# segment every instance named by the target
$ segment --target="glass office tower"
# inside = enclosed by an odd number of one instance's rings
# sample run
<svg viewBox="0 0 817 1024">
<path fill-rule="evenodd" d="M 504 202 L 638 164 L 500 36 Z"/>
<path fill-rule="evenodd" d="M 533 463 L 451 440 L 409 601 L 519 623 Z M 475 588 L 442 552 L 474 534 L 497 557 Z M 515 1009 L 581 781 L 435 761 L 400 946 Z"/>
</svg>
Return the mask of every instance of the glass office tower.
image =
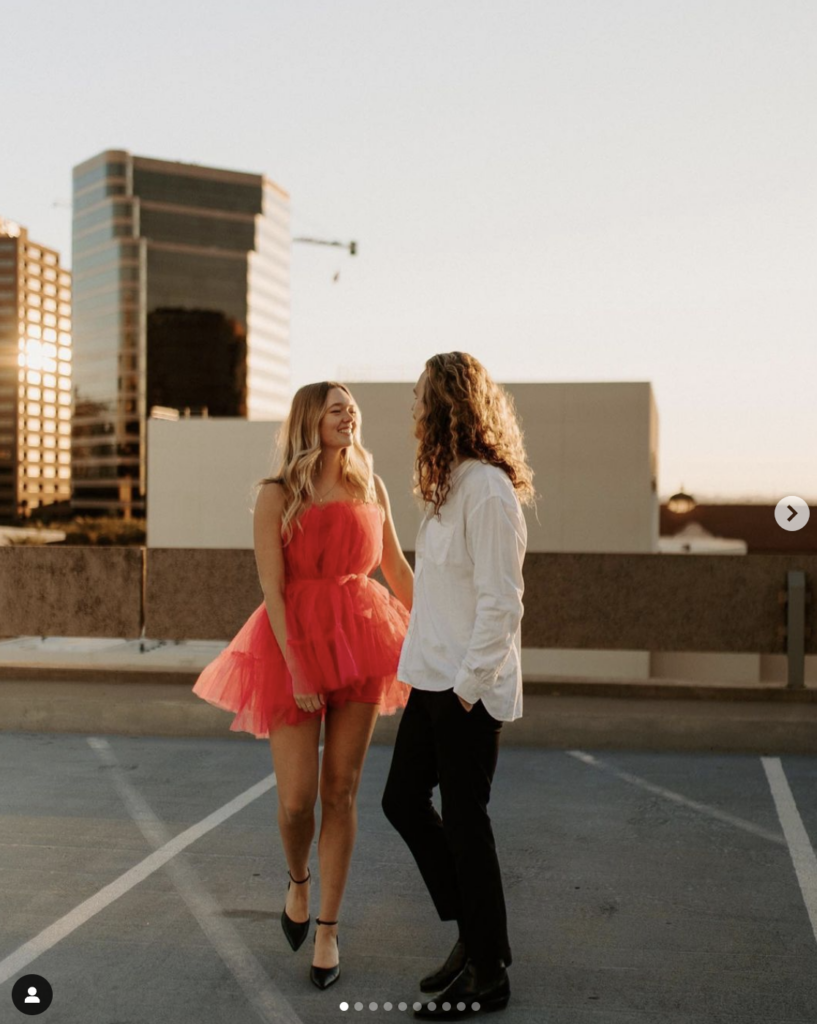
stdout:
<svg viewBox="0 0 817 1024">
<path fill-rule="evenodd" d="M 153 406 L 201 414 L 276 420 L 284 417 L 289 403 L 289 202 L 287 194 L 265 176 L 135 156 L 125 151 L 106 151 L 74 168 L 73 276 L 74 350 L 73 508 L 89 512 L 144 516 L 146 505 L 146 427 Z"/>
<path fill-rule="evenodd" d="M 62 266 L 57 252 L 29 240 L 27 229 L 0 217 L 0 520 L 13 521 L 28 517 L 40 507 L 69 501 L 71 480 L 71 276 Z"/>
</svg>

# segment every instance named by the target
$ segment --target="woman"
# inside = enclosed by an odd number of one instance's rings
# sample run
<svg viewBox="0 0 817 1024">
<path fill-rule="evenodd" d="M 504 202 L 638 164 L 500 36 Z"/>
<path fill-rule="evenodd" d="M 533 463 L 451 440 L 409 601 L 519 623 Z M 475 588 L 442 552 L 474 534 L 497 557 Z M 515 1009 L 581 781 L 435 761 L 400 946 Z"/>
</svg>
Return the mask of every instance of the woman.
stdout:
<svg viewBox="0 0 817 1024">
<path fill-rule="evenodd" d="M 521 632 L 527 528 L 521 506 L 534 500 L 533 478 L 511 396 L 493 381 L 481 363 L 467 353 L 449 352 L 429 358 L 415 387 L 413 411 L 417 449 L 418 488 L 427 510 L 416 540 L 416 577 L 409 635 L 401 653 L 397 676 L 413 688 L 395 740 L 392 763 L 382 803 L 385 814 L 409 846 L 441 921 L 457 921 L 460 936 L 444 965 L 420 981 L 421 991 L 441 994 L 414 1009 L 419 1018 L 451 1017 L 462 1005 L 488 1011 L 506 1007 L 511 995 L 507 969 L 512 961 L 500 867 L 488 809 L 502 726 L 522 715 Z M 440 785 L 441 815 L 432 804 L 432 790 Z"/>
<path fill-rule="evenodd" d="M 282 431 L 283 453 L 279 476 L 261 481 L 254 514 L 254 548 L 264 600 L 229 645 L 202 673 L 193 689 L 198 696 L 237 715 L 230 728 L 269 738 L 278 791 L 278 819 L 290 877 L 281 923 L 292 949 L 299 949 L 309 931 L 309 853 L 315 830 L 315 803 L 320 792 L 322 813 L 318 848 L 321 888 L 311 979 L 322 990 L 340 977 L 337 924 L 356 833 L 356 798 L 362 766 L 378 714 L 390 714 L 406 703 L 409 688 L 395 677 L 412 601 L 413 575 L 398 542 L 386 491 L 360 438 L 361 414 L 348 388 L 336 382 L 320 382 L 299 388 Z M 394 596 L 368 576 L 379 564 Z M 325 724 L 323 760 L 319 768 L 319 742 L 322 720 Z"/>
</svg>

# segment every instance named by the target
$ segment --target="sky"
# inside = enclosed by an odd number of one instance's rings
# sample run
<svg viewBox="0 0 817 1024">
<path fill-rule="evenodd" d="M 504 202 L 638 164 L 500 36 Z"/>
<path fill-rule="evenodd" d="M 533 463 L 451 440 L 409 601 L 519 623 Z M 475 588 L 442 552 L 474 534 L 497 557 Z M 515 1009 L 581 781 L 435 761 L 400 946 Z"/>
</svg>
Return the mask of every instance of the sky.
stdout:
<svg viewBox="0 0 817 1024">
<path fill-rule="evenodd" d="M 125 5 L 83 0 L 61 5 L 3 0 L 0 31 L 6 43 L 0 69 L 0 214 L 27 226 L 33 240 L 59 249 L 70 263 L 71 168 L 104 149 L 267 174 L 291 196 L 293 234 L 358 242 L 358 256 L 310 245 L 292 246 L 292 387 L 318 379 L 415 381 L 430 354 L 457 349 L 475 354 L 498 381 L 650 381 L 659 414 L 659 493 L 663 501 L 682 485 L 700 501 L 770 501 L 794 493 L 817 505 L 817 350 L 814 313 L 817 290 L 817 139 L 812 118 L 817 87 L 817 6 L 810 0 L 338 0 L 151 0 Z"/>
</svg>

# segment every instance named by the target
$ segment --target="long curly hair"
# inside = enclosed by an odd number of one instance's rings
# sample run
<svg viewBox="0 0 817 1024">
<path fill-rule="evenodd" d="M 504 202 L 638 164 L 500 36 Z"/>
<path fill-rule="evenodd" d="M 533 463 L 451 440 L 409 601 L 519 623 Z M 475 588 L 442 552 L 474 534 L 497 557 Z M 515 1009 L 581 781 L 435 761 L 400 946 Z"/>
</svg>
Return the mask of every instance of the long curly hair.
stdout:
<svg viewBox="0 0 817 1024">
<path fill-rule="evenodd" d="M 432 504 L 437 516 L 450 490 L 451 465 L 455 457 L 474 458 L 502 469 L 508 476 L 521 503 L 530 504 L 535 502 L 532 470 L 528 463 L 512 396 L 493 380 L 480 362 L 469 354 L 456 351 L 435 355 L 426 362 L 425 390 L 422 396 L 424 411 L 418 423 L 419 442 L 416 459 L 417 482 L 415 490 L 426 504 Z"/>
<path fill-rule="evenodd" d="M 353 403 L 355 398 L 344 384 L 334 381 L 323 381 L 305 385 L 295 393 L 289 413 L 280 429 L 277 441 L 280 460 L 276 475 L 258 481 L 257 488 L 269 482 L 281 483 L 285 496 L 282 520 L 282 537 L 286 545 L 291 541 L 295 522 L 302 529 L 299 517 L 308 504 L 317 501 L 313 480 L 320 469 L 321 452 L 320 423 L 326 411 L 329 392 L 334 388 L 344 391 Z M 365 501 L 378 502 L 374 479 L 372 456 L 362 444 L 361 431 L 361 414 L 358 407 L 352 444 L 341 450 L 341 479 L 343 483 L 363 491 Z"/>
</svg>

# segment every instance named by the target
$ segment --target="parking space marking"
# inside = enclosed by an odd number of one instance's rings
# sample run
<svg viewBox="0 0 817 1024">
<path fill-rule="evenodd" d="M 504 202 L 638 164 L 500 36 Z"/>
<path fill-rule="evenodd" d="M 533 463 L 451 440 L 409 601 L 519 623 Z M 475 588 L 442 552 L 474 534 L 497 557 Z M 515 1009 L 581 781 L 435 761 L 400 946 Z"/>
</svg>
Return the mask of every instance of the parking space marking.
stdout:
<svg viewBox="0 0 817 1024">
<path fill-rule="evenodd" d="M 777 812 L 780 821 L 815 938 L 817 941 L 817 858 L 798 810 L 780 759 L 775 757 L 761 757 Z"/>
<path fill-rule="evenodd" d="M 270 1024 L 296 1024 L 300 1018 L 269 976 L 233 925 L 221 915 L 221 908 L 203 885 L 191 865 L 182 858 L 167 863 L 165 867 L 177 891 L 251 1004 L 257 1011 L 261 1020 Z M 171 837 L 167 829 L 140 792 L 125 775 L 107 739 L 89 738 L 88 742 L 102 762 L 113 769 L 110 778 L 132 818 L 149 844 L 157 849 L 167 843 Z"/>
<path fill-rule="evenodd" d="M 730 814 L 710 805 L 693 800 L 676 792 L 654 784 L 634 774 L 621 770 L 606 762 L 582 751 L 575 750 L 565 752 L 584 763 L 613 775 L 629 783 L 680 805 L 687 807 L 707 816 L 780 845 L 786 845 L 786 840 L 783 835 L 763 828 L 741 817 Z"/>
<path fill-rule="evenodd" d="M 0 963 L 0 985 L 14 977 L 35 960 L 145 879 L 164 866 L 185 849 L 273 788 L 276 784 L 275 775 L 270 774 L 188 829 L 165 842 L 155 851 L 6 957 Z M 288 1020 L 297 1021 L 297 1017 L 271 1016 L 262 1019 L 280 1021 Z M 107 741 L 95 740 L 93 744 L 98 753 L 101 748 L 95 745 Z"/>
</svg>

